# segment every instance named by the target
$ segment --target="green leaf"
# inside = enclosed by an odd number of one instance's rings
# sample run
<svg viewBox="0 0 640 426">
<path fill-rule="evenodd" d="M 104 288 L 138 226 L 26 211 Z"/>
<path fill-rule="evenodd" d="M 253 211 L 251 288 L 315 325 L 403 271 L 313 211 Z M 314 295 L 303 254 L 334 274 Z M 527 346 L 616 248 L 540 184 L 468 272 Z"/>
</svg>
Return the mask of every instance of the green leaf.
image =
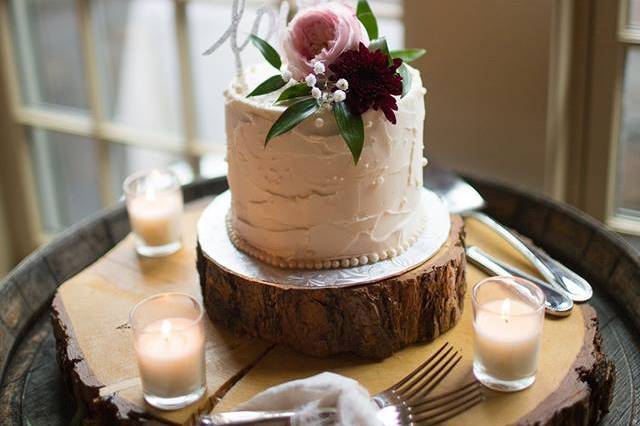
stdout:
<svg viewBox="0 0 640 426">
<path fill-rule="evenodd" d="M 275 102 L 275 104 L 282 104 L 288 102 L 297 98 L 308 96 L 311 94 L 311 88 L 305 83 L 300 83 L 291 86 L 284 90 Z"/>
<path fill-rule="evenodd" d="M 280 56 L 276 50 L 266 41 L 257 36 L 252 34 L 250 35 L 250 39 L 253 44 L 261 53 L 266 60 L 274 67 L 279 70 L 282 65 L 282 61 Z"/>
<path fill-rule="evenodd" d="M 286 83 L 281 75 L 274 75 L 263 82 L 259 85 L 251 92 L 246 97 L 250 97 L 262 95 L 273 92 L 273 91 L 277 90 L 285 85 Z"/>
<path fill-rule="evenodd" d="M 267 134 L 265 141 L 265 147 L 271 139 L 275 137 L 283 134 L 291 130 L 307 118 L 319 110 L 320 107 L 316 99 L 311 98 L 301 100 L 293 104 L 286 109 L 275 122 Z"/>
<path fill-rule="evenodd" d="M 357 17 L 363 25 L 368 35 L 370 40 L 378 37 L 378 29 L 376 17 L 371 13 L 362 13 L 357 15 Z"/>
<path fill-rule="evenodd" d="M 368 49 L 373 52 L 379 50 L 387 56 L 389 65 L 392 65 L 393 61 L 391 56 L 389 52 L 387 41 L 385 37 L 381 37 L 376 39 L 371 40 L 370 45 L 369 43 Z"/>
<path fill-rule="evenodd" d="M 403 83 L 401 99 L 402 98 L 409 92 L 409 91 L 411 87 L 411 75 L 405 63 L 401 63 L 403 64 L 398 68 L 398 72 L 402 78 L 402 85 Z"/>
<path fill-rule="evenodd" d="M 370 7 L 370 6 L 366 0 L 359 0 L 357 6 L 356 15 L 365 28 L 370 40 L 378 38 L 378 27 L 377 20 Z"/>
<path fill-rule="evenodd" d="M 384 37 L 379 37 L 381 38 L 372 39 L 369 44 L 368 49 L 373 52 L 379 50 L 380 50 L 385 54 L 389 55 L 389 50 L 386 38 Z"/>
<path fill-rule="evenodd" d="M 390 52 L 391 58 L 399 58 L 406 62 L 411 62 L 421 57 L 426 53 L 426 49 L 407 48 L 409 49 L 395 50 Z"/>
<path fill-rule="evenodd" d="M 337 125 L 343 138 L 352 154 L 355 164 L 357 165 L 363 149 L 364 141 L 364 127 L 361 115 L 352 114 L 345 102 L 336 102 L 333 109 Z"/>
</svg>

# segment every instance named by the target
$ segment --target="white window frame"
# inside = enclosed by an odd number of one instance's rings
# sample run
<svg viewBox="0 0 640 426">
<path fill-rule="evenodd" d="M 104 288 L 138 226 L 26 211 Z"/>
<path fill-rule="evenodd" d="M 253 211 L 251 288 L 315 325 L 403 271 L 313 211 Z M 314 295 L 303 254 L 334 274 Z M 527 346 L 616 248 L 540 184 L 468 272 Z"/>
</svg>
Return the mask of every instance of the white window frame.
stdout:
<svg viewBox="0 0 640 426">
<path fill-rule="evenodd" d="M 635 235 L 640 235 L 640 218 L 627 216 L 616 211 L 616 202 L 615 197 L 617 180 L 616 175 L 619 166 L 618 161 L 619 160 L 618 151 L 620 144 L 620 132 L 622 124 L 622 105 L 625 64 L 624 60 L 627 50 L 635 46 L 640 47 L 640 28 L 629 28 L 629 7 L 631 0 L 620 0 L 617 33 L 618 42 L 622 45 L 621 57 L 617 62 L 618 71 L 616 85 L 616 91 L 614 95 L 612 136 L 611 145 L 612 154 L 610 158 L 610 168 L 607 199 L 607 217 L 606 222 L 609 227 L 619 232 Z"/>
<path fill-rule="evenodd" d="M 621 123 L 625 57 L 628 47 L 640 45 L 640 30 L 627 28 L 628 0 L 617 1 L 573 2 L 572 21 L 571 82 L 567 105 L 570 124 L 566 158 L 563 166 L 566 172 L 566 200 L 601 221 L 612 230 L 626 235 L 640 235 L 640 219 L 624 215 L 616 210 L 616 191 Z"/>
<path fill-rule="evenodd" d="M 594 67 L 602 64 L 597 61 L 609 60 L 613 79 L 613 93 L 607 97 L 599 97 L 597 93 L 591 102 L 595 103 L 599 102 L 608 107 L 610 112 L 608 148 L 608 157 L 599 160 L 606 163 L 601 166 L 605 171 L 605 194 L 599 195 L 596 191 L 591 198 L 599 198 L 604 206 L 604 212 L 599 215 L 598 210 L 594 211 L 596 217 L 600 216 L 608 227 L 620 233 L 632 235 L 640 235 L 640 219 L 618 212 L 616 204 L 616 191 L 620 142 L 620 134 L 622 123 L 622 108 L 623 88 L 625 73 L 625 59 L 627 50 L 635 46 L 640 46 L 640 29 L 628 27 L 630 0 L 620 0 L 611 4 L 617 3 L 617 9 L 615 33 L 615 46 L 610 46 L 609 53 L 596 51 Z M 598 163 L 592 155 L 591 162 L 591 167 Z M 598 84 L 597 78 L 594 74 L 592 85 Z M 597 124 L 594 124 L 594 131 L 598 133 Z M 603 45 L 594 48 L 604 50 Z M 602 25 L 607 25 L 603 21 Z M 598 175 L 597 171 L 593 172 Z"/>
</svg>

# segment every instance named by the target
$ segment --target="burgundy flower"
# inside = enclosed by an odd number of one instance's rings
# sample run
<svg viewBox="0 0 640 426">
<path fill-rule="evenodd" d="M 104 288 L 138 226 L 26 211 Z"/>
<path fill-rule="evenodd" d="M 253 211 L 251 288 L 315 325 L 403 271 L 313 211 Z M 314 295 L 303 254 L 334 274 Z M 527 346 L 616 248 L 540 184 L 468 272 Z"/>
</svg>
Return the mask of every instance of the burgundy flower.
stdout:
<svg viewBox="0 0 640 426">
<path fill-rule="evenodd" d="M 347 79 L 349 87 L 345 101 L 349 107 L 352 113 L 360 115 L 371 108 L 375 110 L 382 110 L 389 121 L 394 124 L 396 123 L 395 113 L 398 109 L 397 103 L 394 97 L 402 94 L 402 77 L 396 72 L 402 63 L 401 59 L 395 58 L 390 66 L 388 56 L 379 50 L 372 52 L 361 42 L 358 50 L 344 51 L 329 68 L 332 73 L 331 80 L 336 81 L 341 78 Z"/>
</svg>

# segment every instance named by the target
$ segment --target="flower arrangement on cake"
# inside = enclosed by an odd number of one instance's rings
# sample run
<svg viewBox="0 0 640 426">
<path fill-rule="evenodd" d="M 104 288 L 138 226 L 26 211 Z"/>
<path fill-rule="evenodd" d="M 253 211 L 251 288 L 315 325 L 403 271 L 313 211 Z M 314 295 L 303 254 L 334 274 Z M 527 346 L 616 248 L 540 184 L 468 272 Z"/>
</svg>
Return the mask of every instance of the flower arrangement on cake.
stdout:
<svg viewBox="0 0 640 426">
<path fill-rule="evenodd" d="M 422 49 L 389 50 L 385 36 L 379 36 L 377 20 L 366 0 L 359 0 L 355 10 L 346 4 L 334 2 L 322 3 L 300 10 L 286 27 L 281 41 L 283 56 L 265 40 L 255 35 L 250 36 L 251 42 L 257 47 L 264 57 L 280 73 L 265 79 L 246 96 L 251 97 L 263 95 L 285 88 L 275 101 L 275 105 L 286 105 L 286 109 L 269 130 L 264 141 L 266 146 L 273 138 L 289 131 L 305 120 L 324 109 L 332 112 L 339 130 L 353 157 L 354 163 L 358 163 L 364 144 L 364 129 L 362 114 L 370 110 L 382 111 L 389 122 L 396 124 L 397 98 L 406 95 L 410 88 L 411 76 L 405 64 L 420 57 L 426 52 Z"/>
</svg>

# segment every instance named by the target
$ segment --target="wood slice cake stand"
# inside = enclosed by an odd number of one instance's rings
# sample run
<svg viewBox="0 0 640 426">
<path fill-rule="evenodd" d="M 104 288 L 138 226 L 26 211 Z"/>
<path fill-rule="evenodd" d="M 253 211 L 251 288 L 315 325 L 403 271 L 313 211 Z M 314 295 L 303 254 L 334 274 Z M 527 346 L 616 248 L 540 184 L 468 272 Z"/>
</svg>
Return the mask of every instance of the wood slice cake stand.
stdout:
<svg viewBox="0 0 640 426">
<path fill-rule="evenodd" d="M 353 293 L 341 303 L 332 291 L 291 297 L 286 291 L 273 295 L 273 299 L 247 299 L 258 313 L 266 311 L 255 302 L 261 300 L 286 311 L 288 302 L 297 304 L 298 312 L 289 311 L 291 322 L 310 321 L 306 326 L 310 333 L 319 324 L 341 324 L 327 330 L 331 338 L 324 338 L 326 351 L 335 350 L 337 342 L 346 342 L 334 331 L 352 321 L 364 321 L 366 337 L 351 336 L 379 356 L 395 349 L 409 341 L 436 337 L 433 342 L 411 345 L 378 362 L 352 355 L 324 358 L 307 356 L 286 346 L 232 333 L 219 322 L 206 321 L 207 394 L 201 401 L 185 409 L 167 412 L 153 409 L 143 401 L 131 334 L 127 324 L 128 312 L 135 303 L 149 295 L 166 291 L 183 291 L 202 298 L 196 268 L 196 222 L 208 200 L 188 204 L 184 220 L 185 247 L 174 255 L 160 259 L 144 259 L 136 256 L 130 235 L 94 263 L 59 287 L 52 306 L 52 322 L 56 338 L 57 358 L 68 386 L 78 404 L 84 408 L 86 424 L 138 424 L 151 421 L 167 424 L 193 424 L 198 413 L 227 409 L 272 385 L 328 370 L 355 378 L 373 394 L 402 378 L 446 340 L 463 351 L 463 360 L 442 385 L 444 390 L 468 379 L 472 360 L 472 329 L 470 308 L 459 312 L 463 296 L 469 306 L 468 294 L 464 293 L 461 220 L 456 217 L 451 232 L 451 241 L 426 265 L 399 277 L 371 286 L 350 289 Z M 577 306 L 570 317 L 560 320 L 546 319 L 537 382 L 529 389 L 513 394 L 489 394 L 486 401 L 452 420 L 452 424 L 494 425 L 499 424 L 594 424 L 607 409 L 613 385 L 612 365 L 602 353 L 595 312 L 587 305 Z M 469 220 L 466 225 L 467 241 L 529 272 L 527 263 L 495 236 Z M 409 300 L 412 314 L 424 319 L 438 311 L 437 320 L 421 325 L 390 305 L 395 300 Z M 466 279 L 471 286 L 486 275 L 467 264 Z M 448 306 L 439 306 L 431 292 L 449 293 Z M 385 335 L 391 341 L 381 350 L 369 346 L 375 341 L 383 346 Z M 424 280 L 439 283 L 426 288 L 420 287 Z M 245 284 L 233 280 L 226 289 Z M 457 321 L 457 325 L 446 333 L 440 334 Z M 264 325 L 264 329 L 276 333 L 275 328 Z M 260 322 L 265 319 L 256 315 L 253 321 Z M 253 297 L 246 290 L 243 297 Z M 432 279 L 440 274 L 447 278 Z M 383 317 L 389 323 L 378 323 Z"/>
<path fill-rule="evenodd" d="M 211 319 L 228 327 L 237 334 L 258 337 L 271 342 L 283 344 L 309 355 L 322 357 L 349 352 L 365 357 L 381 359 L 412 343 L 430 341 L 452 328 L 460 318 L 466 289 L 463 220 L 457 215 L 452 221 L 448 238 L 440 250 L 431 258 L 414 269 L 397 276 L 354 286 L 331 288 L 311 288 L 284 286 L 244 277 L 222 267 L 204 255 L 199 244 L 197 248 L 197 264 L 205 307 Z"/>
</svg>

